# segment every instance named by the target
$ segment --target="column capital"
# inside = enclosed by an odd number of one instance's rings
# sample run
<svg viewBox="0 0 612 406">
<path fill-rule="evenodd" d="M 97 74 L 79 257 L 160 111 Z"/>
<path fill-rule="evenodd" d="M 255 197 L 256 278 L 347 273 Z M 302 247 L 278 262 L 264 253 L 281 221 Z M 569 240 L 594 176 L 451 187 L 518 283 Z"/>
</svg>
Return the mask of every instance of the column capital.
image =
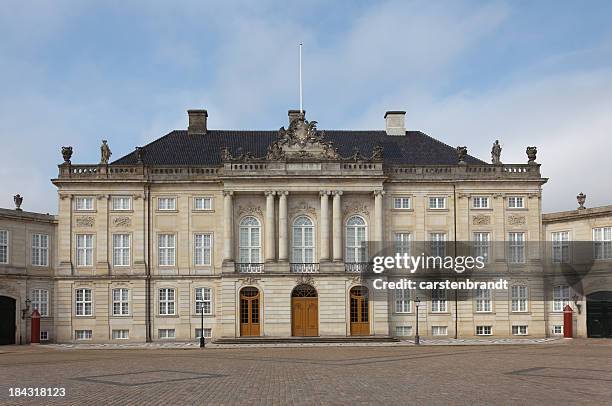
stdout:
<svg viewBox="0 0 612 406">
<path fill-rule="evenodd" d="M 290 193 L 287 191 L 276 191 L 276 194 L 279 196 L 286 196 Z"/>
<path fill-rule="evenodd" d="M 229 190 L 224 190 L 223 193 L 224 196 L 231 196 L 235 193 L 233 191 Z"/>
<path fill-rule="evenodd" d="M 374 190 L 373 192 L 374 196 L 382 196 L 386 194 L 387 193 L 383 190 Z"/>
<path fill-rule="evenodd" d="M 343 191 L 339 190 L 334 191 L 330 192 L 334 195 L 340 196 L 343 195 Z"/>
<path fill-rule="evenodd" d="M 273 196 L 277 194 L 277 192 L 269 190 L 268 191 L 264 191 L 264 195 L 267 196 Z"/>
<path fill-rule="evenodd" d="M 332 194 L 332 191 L 326 190 L 322 190 L 320 191 L 319 192 L 320 196 L 328 196 Z"/>
</svg>

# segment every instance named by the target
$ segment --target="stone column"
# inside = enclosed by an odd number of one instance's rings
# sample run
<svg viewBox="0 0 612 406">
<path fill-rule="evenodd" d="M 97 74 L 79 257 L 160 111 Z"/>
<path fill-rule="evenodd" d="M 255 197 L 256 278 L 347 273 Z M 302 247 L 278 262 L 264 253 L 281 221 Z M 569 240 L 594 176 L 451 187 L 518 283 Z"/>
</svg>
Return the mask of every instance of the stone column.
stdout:
<svg viewBox="0 0 612 406">
<path fill-rule="evenodd" d="M 329 261 L 329 196 L 330 192 L 325 190 L 320 192 L 320 213 L 321 211 L 320 219 L 321 217 L 320 226 L 320 262 Z"/>
<path fill-rule="evenodd" d="M 228 262 L 233 261 L 234 257 L 233 228 L 233 191 L 223 191 L 224 201 L 223 219 L 224 231 L 224 243 L 223 262 Z"/>
<path fill-rule="evenodd" d="M 374 241 L 380 243 L 383 239 L 383 196 L 385 192 L 381 190 L 375 190 L 374 193 Z"/>
<path fill-rule="evenodd" d="M 274 261 L 275 257 L 275 243 L 274 239 L 275 217 L 274 212 L 275 206 L 274 197 L 276 193 L 273 191 L 265 191 L 264 193 L 266 197 L 266 208 L 264 230 L 265 228 L 265 262 L 270 262 Z"/>
<path fill-rule="evenodd" d="M 340 263 L 343 259 L 342 238 L 342 226 L 341 203 L 341 195 L 344 193 L 341 191 L 333 191 L 333 205 L 332 209 L 333 215 L 333 260 Z"/>
<path fill-rule="evenodd" d="M 279 213 L 278 218 L 279 230 L 278 234 L 279 242 L 279 260 L 284 262 L 288 261 L 288 216 L 287 199 L 288 191 L 280 191 L 276 193 L 279 195 Z"/>
</svg>

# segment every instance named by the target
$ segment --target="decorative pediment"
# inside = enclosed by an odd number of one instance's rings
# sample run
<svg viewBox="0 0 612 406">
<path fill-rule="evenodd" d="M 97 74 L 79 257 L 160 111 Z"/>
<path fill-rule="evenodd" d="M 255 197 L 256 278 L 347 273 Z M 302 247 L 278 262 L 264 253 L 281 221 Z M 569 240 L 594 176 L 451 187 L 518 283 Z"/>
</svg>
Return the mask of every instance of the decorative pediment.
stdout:
<svg viewBox="0 0 612 406">
<path fill-rule="evenodd" d="M 291 217 L 295 216 L 299 214 L 307 214 L 311 216 L 316 217 L 316 209 L 308 204 L 307 202 L 303 201 L 301 201 L 295 206 L 291 208 L 289 213 Z"/>
<path fill-rule="evenodd" d="M 131 218 L 127 216 L 120 216 L 116 217 L 112 217 L 112 225 L 115 227 L 131 227 Z"/>
<path fill-rule="evenodd" d="M 261 207 L 250 204 L 251 205 L 245 206 L 241 206 L 240 204 L 238 208 L 239 216 L 248 215 L 256 215 L 263 216 L 263 212 L 261 208 Z"/>
<path fill-rule="evenodd" d="M 369 216 L 369 209 L 367 205 L 363 203 L 357 202 L 348 202 L 344 207 L 343 213 L 345 217 L 346 216 L 354 214 L 362 214 L 368 216 Z"/>
<path fill-rule="evenodd" d="M 86 228 L 93 227 L 95 224 L 95 218 L 92 216 L 80 216 L 75 218 L 76 227 L 88 227 Z"/>
</svg>

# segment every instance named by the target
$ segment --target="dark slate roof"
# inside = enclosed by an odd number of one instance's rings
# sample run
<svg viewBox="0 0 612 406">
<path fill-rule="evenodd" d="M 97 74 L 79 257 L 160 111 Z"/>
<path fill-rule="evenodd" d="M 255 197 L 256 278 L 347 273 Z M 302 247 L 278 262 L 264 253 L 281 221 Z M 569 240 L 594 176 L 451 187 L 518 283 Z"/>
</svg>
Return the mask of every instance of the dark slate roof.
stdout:
<svg viewBox="0 0 612 406">
<path fill-rule="evenodd" d="M 221 165 L 221 147 L 228 147 L 233 156 L 249 152 L 258 157 L 265 156 L 269 145 L 277 139 L 278 131 L 209 130 L 206 134 L 196 135 L 188 135 L 186 130 L 175 130 L 143 147 L 144 151 L 143 160 L 145 164 L 154 166 L 179 165 Z M 386 165 L 406 164 L 411 165 L 457 165 L 457 157 L 455 148 L 445 144 L 419 131 L 407 131 L 405 136 L 388 136 L 385 131 L 375 130 L 324 130 L 325 140 L 332 141 L 341 156 L 347 157 L 353 154 L 356 147 L 366 157 L 371 156 L 373 147 L 380 145 L 384 148 L 384 160 Z M 136 152 L 135 151 L 111 163 L 119 165 L 137 164 Z M 485 162 L 468 155 L 465 160 L 469 164 L 486 164 Z"/>
</svg>

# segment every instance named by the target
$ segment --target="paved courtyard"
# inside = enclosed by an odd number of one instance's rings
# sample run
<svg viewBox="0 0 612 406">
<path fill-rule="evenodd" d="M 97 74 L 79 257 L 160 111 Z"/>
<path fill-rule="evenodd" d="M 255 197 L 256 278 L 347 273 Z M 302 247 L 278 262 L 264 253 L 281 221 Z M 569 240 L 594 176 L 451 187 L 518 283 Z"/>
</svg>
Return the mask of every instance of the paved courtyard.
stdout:
<svg viewBox="0 0 612 406">
<path fill-rule="evenodd" d="M 0 347 L 0 404 L 94 404 L 117 405 L 133 404 L 164 405 L 197 404 L 203 405 L 370 404 L 401 405 L 410 404 L 610 404 L 612 397 L 612 340 L 575 340 L 569 343 L 561 341 L 537 345 L 428 346 L 261 348 L 226 348 L 89 349 L 49 347 Z M 11 398 L 8 391 L 11 387 L 27 388 L 56 387 L 65 388 L 66 397 L 46 398 Z"/>
</svg>

